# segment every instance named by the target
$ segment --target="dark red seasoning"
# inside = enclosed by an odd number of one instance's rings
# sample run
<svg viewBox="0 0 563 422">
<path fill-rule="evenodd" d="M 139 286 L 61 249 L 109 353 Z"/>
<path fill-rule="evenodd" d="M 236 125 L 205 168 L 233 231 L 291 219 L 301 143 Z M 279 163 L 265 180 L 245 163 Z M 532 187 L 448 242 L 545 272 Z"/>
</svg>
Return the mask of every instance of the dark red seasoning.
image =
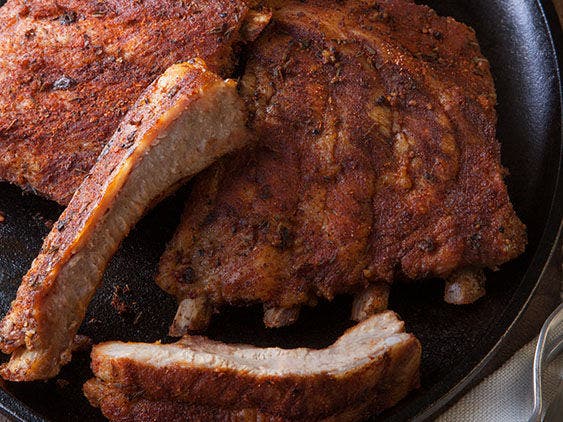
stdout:
<svg viewBox="0 0 563 422">
<path fill-rule="evenodd" d="M 358 292 L 370 283 L 390 283 L 398 278 L 417 279 L 432 276 L 446 278 L 464 268 L 495 268 L 523 252 L 526 242 L 525 227 L 515 214 L 507 193 L 496 134 L 495 91 L 487 60 L 482 56 L 473 30 L 451 18 L 440 17 L 430 9 L 405 0 L 367 2 L 310 0 L 287 2 L 274 11 L 272 22 L 253 46 L 240 84 L 253 118 L 251 125 L 257 134 L 258 147 L 219 163 L 196 178 L 180 227 L 161 261 L 158 282 L 179 299 L 206 296 L 214 306 L 260 302 L 270 307 L 292 308 L 315 301 L 317 297 L 331 299 L 338 294 Z M 184 280 L 186 267 L 199 276 L 189 285 Z"/>
<path fill-rule="evenodd" d="M 242 0 L 204 0 L 197 3 L 197 11 L 193 2 L 170 0 L 147 0 L 140 2 L 113 0 L 102 2 L 70 0 L 59 0 L 55 2 L 29 1 L 10 1 L 0 9 L 0 80 L 2 100 L 0 104 L 0 178 L 66 205 L 86 175 L 126 112 L 146 87 L 170 65 L 197 57 L 204 59 L 210 69 L 227 77 L 234 67 L 233 47 L 243 41 L 240 31 L 250 10 Z M 65 39 L 62 49 L 56 39 Z"/>
</svg>

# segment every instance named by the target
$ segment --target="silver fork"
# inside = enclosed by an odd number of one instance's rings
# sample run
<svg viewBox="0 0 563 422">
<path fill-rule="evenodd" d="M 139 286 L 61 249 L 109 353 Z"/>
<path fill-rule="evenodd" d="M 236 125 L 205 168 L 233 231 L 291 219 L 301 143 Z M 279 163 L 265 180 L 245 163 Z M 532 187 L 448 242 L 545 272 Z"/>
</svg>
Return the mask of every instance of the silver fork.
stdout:
<svg viewBox="0 0 563 422">
<path fill-rule="evenodd" d="M 542 396 L 542 377 L 543 367 L 548 364 L 563 351 L 563 331 L 562 327 L 563 321 L 563 302 L 546 320 L 540 332 L 536 348 L 533 367 L 533 412 L 528 422 L 541 422 L 544 406 Z M 552 413 L 551 407 L 560 405 L 559 400 L 561 393 L 560 391 L 555 397 L 555 401 L 550 408 L 548 413 Z M 549 335 L 555 333 L 553 341 L 549 341 Z"/>
</svg>

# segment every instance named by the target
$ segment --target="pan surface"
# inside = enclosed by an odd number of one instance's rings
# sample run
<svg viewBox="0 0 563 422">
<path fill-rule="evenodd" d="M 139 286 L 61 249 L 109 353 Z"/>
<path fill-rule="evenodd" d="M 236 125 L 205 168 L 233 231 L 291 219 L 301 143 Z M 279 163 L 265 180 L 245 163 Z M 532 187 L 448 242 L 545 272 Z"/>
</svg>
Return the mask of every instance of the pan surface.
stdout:
<svg viewBox="0 0 563 422">
<path fill-rule="evenodd" d="M 390 306 L 406 321 L 407 327 L 423 344 L 422 388 L 379 417 L 386 420 L 425 419 L 437 414 L 465 389 L 482 378 L 532 335 L 558 300 L 559 282 L 553 262 L 548 266 L 563 215 L 563 188 L 557 183 L 561 173 L 561 85 L 557 53 L 562 36 L 551 1 L 513 0 L 429 0 L 420 2 L 435 8 L 440 14 L 451 16 L 475 28 L 483 52 L 490 61 L 498 95 L 498 137 L 502 145 L 502 162 L 511 172 L 507 180 L 512 201 L 518 214 L 528 227 L 529 244 L 524 255 L 488 276 L 487 295 L 472 306 L 456 307 L 442 302 L 442 284 L 436 280 L 410 285 L 394 285 Z M 141 341 L 164 339 L 175 309 L 175 302 L 152 282 L 158 260 L 178 221 L 187 187 L 161 204 L 139 223 L 122 245 L 108 268 L 103 285 L 93 301 L 80 332 L 91 337 L 96 342 L 115 339 Z M 56 220 L 63 208 L 6 184 L 0 184 L 0 210 L 6 218 L 0 225 L 0 312 L 6 312 L 20 282 L 38 251 L 51 223 Z M 263 329 L 259 308 L 228 310 L 214 319 L 209 336 L 221 340 L 287 347 L 304 346 L 321 347 L 329 344 L 349 326 L 350 299 L 341 298 L 333 303 L 306 310 L 295 327 L 271 331 Z M 81 385 L 90 377 L 88 353 L 77 353 L 72 361 L 54 381 L 24 384 L 4 383 L 0 391 L 0 410 L 18 420 L 33 421 L 103 420 L 99 411 L 89 406 L 81 391 Z M 116 288 L 129 310 L 121 316 L 111 304 Z"/>
</svg>

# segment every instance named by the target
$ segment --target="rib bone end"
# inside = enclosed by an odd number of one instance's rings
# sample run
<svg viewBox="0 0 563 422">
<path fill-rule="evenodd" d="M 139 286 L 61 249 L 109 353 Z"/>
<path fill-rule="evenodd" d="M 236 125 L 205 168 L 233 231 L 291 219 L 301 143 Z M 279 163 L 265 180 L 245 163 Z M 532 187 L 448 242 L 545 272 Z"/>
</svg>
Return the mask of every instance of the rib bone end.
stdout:
<svg viewBox="0 0 563 422">
<path fill-rule="evenodd" d="M 461 305 L 474 303 L 477 300 L 486 294 L 485 285 L 485 276 L 482 269 L 464 269 L 455 273 L 446 280 L 444 294 L 444 299 L 447 303 Z"/>
<path fill-rule="evenodd" d="M 362 321 L 374 314 L 383 311 L 387 309 L 390 288 L 388 284 L 383 282 L 379 282 L 370 285 L 355 297 L 352 307 L 351 318 L 355 321 Z"/>
<path fill-rule="evenodd" d="M 284 308 L 273 307 L 265 309 L 264 314 L 263 320 L 266 327 L 271 328 L 277 328 L 287 326 L 292 324 L 296 322 L 299 316 L 300 311 L 300 307 Z"/>
<path fill-rule="evenodd" d="M 206 297 L 201 296 L 196 298 L 187 298 L 182 300 L 179 305 L 173 322 L 169 329 L 169 335 L 173 337 L 180 337 L 191 331 L 198 331 L 205 330 L 208 326 L 210 322 L 212 314 L 212 307 Z"/>
</svg>

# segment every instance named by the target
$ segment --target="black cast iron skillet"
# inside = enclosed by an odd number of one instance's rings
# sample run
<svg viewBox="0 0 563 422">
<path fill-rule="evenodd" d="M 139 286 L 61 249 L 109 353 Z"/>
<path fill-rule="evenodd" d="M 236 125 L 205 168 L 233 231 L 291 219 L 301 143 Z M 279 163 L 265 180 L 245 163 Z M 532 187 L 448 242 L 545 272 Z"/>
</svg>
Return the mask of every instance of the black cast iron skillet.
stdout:
<svg viewBox="0 0 563 422">
<path fill-rule="evenodd" d="M 507 180 L 511 197 L 518 214 L 528 227 L 529 243 L 526 253 L 497 272 L 488 274 L 488 295 L 473 305 L 462 307 L 444 304 L 442 300 L 442 283 L 436 280 L 410 285 L 394 286 L 389 307 L 398 312 L 423 344 L 422 387 L 379 418 L 387 420 L 430 419 L 445 409 L 453 399 L 490 372 L 533 335 L 558 301 L 560 276 L 553 254 L 563 212 L 563 190 L 560 184 L 562 150 L 561 127 L 561 83 L 557 53 L 561 51 L 561 32 L 551 1 L 514 0 L 430 0 L 426 2 L 441 14 L 452 16 L 475 29 L 484 54 L 490 60 L 498 94 L 498 136 L 501 142 L 503 163 L 511 172 Z M 155 341 L 164 337 L 174 312 L 174 301 L 155 286 L 153 279 L 158 260 L 179 219 L 183 195 L 189 186 L 159 206 L 140 222 L 123 244 L 109 266 L 103 287 L 95 297 L 81 331 L 97 342 L 114 339 L 137 341 Z M 27 194 L 12 186 L 0 183 L 0 208 L 6 219 L 0 226 L 0 311 L 6 312 L 23 275 L 38 251 L 50 225 L 62 210 L 57 205 Z M 256 308 L 228 310 L 214 319 L 209 336 L 217 339 L 265 345 L 322 347 L 331 343 L 349 324 L 350 299 L 343 298 L 305 311 L 295 327 L 269 331 L 262 327 L 260 310 Z M 100 412 L 89 406 L 81 391 L 82 383 L 90 377 L 88 353 L 76 353 L 72 363 L 53 381 L 24 384 L 5 383 L 0 390 L 0 410 L 17 420 L 34 421 L 102 420 Z M 130 291 L 120 294 L 131 310 L 120 316 L 110 303 L 115 288 L 128 285 Z"/>
</svg>

